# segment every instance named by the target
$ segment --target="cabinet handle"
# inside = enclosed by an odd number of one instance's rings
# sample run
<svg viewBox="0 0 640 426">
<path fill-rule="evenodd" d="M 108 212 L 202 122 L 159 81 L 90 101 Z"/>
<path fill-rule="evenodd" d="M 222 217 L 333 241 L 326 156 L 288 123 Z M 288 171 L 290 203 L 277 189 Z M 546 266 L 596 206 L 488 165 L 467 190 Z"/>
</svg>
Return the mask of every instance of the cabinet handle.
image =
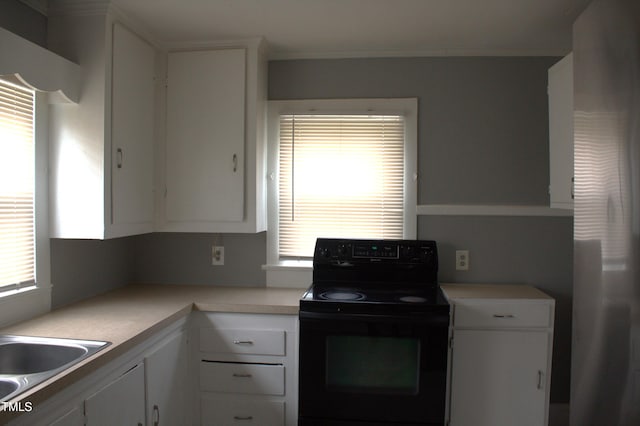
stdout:
<svg viewBox="0 0 640 426">
<path fill-rule="evenodd" d="M 240 340 L 235 340 L 232 342 L 236 345 L 253 345 L 254 343 L 253 341 L 249 340 L 244 341 Z"/>
<path fill-rule="evenodd" d="M 572 200 L 575 199 L 575 177 L 572 177 L 571 180 L 571 189 L 570 187 L 571 198 Z"/>
<path fill-rule="evenodd" d="M 234 416 L 233 418 L 234 420 L 243 421 L 248 421 L 253 420 L 253 416 Z"/>
<path fill-rule="evenodd" d="M 117 161 L 116 159 L 117 168 L 120 169 L 123 167 L 123 151 L 121 148 L 117 148 Z"/>
<path fill-rule="evenodd" d="M 233 154 L 232 160 L 233 164 L 233 172 L 236 172 L 237 170 L 238 161 L 237 154 Z"/>
<path fill-rule="evenodd" d="M 493 317 L 496 318 L 501 318 L 508 319 L 515 318 L 515 315 L 511 314 L 494 314 Z"/>
<path fill-rule="evenodd" d="M 160 422 L 160 414 L 158 405 L 154 405 L 153 408 L 153 418 L 155 419 L 153 422 L 153 426 L 159 426 Z"/>
<path fill-rule="evenodd" d="M 542 371 L 540 370 L 538 370 L 538 378 L 537 389 L 539 389 L 539 390 L 543 388 L 543 377 L 544 375 Z"/>
<path fill-rule="evenodd" d="M 251 378 L 252 376 L 252 374 L 234 373 L 233 372 L 232 376 L 238 378 Z"/>
</svg>

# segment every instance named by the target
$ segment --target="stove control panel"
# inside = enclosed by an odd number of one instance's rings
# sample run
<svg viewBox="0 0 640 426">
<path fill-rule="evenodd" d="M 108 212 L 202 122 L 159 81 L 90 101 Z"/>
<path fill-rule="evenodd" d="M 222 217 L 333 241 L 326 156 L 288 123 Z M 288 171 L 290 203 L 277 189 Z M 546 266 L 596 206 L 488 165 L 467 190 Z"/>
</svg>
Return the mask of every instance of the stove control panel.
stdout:
<svg viewBox="0 0 640 426">
<path fill-rule="evenodd" d="M 352 257 L 359 258 L 393 258 L 398 259 L 400 252 L 398 244 L 376 243 L 354 243 L 352 247 Z"/>
<path fill-rule="evenodd" d="M 386 263 L 416 263 L 421 264 L 437 262 L 437 250 L 435 241 L 425 240 L 356 240 L 319 238 L 316 243 L 314 258 L 314 264 L 325 264 L 335 262 L 369 263 L 382 261 Z"/>
</svg>

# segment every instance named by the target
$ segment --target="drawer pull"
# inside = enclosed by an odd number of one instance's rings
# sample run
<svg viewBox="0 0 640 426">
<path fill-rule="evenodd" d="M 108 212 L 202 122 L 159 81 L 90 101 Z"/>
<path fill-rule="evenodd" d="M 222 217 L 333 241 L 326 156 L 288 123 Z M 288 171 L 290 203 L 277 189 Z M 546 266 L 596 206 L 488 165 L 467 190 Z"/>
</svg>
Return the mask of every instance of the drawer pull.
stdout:
<svg viewBox="0 0 640 426">
<path fill-rule="evenodd" d="M 253 420 L 253 416 L 234 416 L 233 418 L 234 420 L 243 421 L 248 421 Z"/>
<path fill-rule="evenodd" d="M 252 374 L 237 373 L 233 373 L 232 376 L 238 378 L 251 378 L 252 376 Z"/>
<path fill-rule="evenodd" d="M 494 314 L 493 317 L 496 318 L 504 318 L 506 319 L 515 318 L 515 315 L 511 314 Z"/>
<path fill-rule="evenodd" d="M 235 340 L 232 342 L 236 345 L 253 345 L 254 343 L 253 341 L 249 340 L 244 341 L 240 340 Z"/>
</svg>

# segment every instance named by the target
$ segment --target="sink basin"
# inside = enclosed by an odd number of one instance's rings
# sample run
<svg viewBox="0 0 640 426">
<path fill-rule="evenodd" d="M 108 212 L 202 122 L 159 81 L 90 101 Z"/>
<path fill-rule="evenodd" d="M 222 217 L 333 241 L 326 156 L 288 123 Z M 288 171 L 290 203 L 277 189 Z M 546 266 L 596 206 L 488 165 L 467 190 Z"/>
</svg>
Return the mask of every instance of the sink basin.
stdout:
<svg viewBox="0 0 640 426">
<path fill-rule="evenodd" d="M 9 343 L 0 345 L 0 373 L 5 374 L 32 374 L 56 369 L 81 357 L 89 351 L 85 347 L 77 346 L 67 346 L 37 343 Z"/>
<path fill-rule="evenodd" d="M 0 335 L 0 401 L 8 401 L 26 390 L 63 371 L 97 352 L 107 346 L 108 342 L 98 341 L 67 339 Z"/>
<path fill-rule="evenodd" d="M 18 388 L 20 386 L 18 382 L 13 380 L 5 379 L 0 379 L 0 400 L 4 401 L 6 396 L 13 394 Z"/>
</svg>

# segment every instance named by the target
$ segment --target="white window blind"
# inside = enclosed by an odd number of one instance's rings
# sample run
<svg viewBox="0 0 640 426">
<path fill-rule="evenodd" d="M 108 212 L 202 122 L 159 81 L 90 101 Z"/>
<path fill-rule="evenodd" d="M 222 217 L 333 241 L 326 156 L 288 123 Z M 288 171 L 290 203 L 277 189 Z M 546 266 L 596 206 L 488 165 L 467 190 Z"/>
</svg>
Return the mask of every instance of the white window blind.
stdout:
<svg viewBox="0 0 640 426">
<path fill-rule="evenodd" d="M 0 291 L 8 290 L 34 284 L 35 280 L 34 264 L 35 260 L 34 223 L 34 180 L 35 176 L 34 117 L 34 92 L 1 80 L 0 81 Z"/>
<path fill-rule="evenodd" d="M 404 117 L 396 115 L 280 115 L 279 168 L 279 230 L 278 247 L 280 259 L 295 258 L 308 258 L 312 256 L 316 238 L 321 237 L 368 238 L 403 238 L 404 170 Z"/>
</svg>

